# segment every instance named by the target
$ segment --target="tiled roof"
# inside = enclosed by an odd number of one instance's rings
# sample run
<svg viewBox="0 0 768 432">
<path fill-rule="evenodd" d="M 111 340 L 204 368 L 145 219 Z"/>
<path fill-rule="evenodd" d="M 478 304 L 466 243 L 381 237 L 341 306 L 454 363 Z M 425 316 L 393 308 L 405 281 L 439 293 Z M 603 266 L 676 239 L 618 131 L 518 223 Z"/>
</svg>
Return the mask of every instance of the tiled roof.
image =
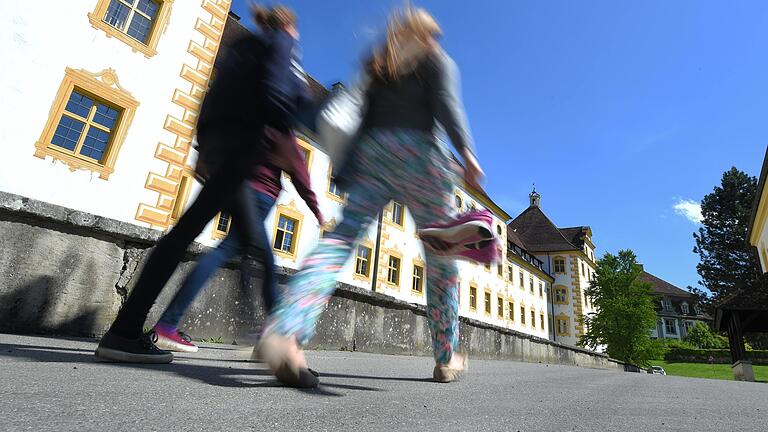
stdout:
<svg viewBox="0 0 768 432">
<path fill-rule="evenodd" d="M 546 252 L 576 250 L 581 250 L 582 248 L 572 243 L 570 239 L 559 229 L 553 223 L 541 210 L 538 206 L 532 205 L 515 218 L 509 225 L 509 226 L 520 238 L 527 245 L 527 249 L 532 252 Z M 573 233 L 570 232 L 566 233 L 572 237 Z"/>
<path fill-rule="evenodd" d="M 639 280 L 651 283 L 652 287 L 652 291 L 656 294 L 676 297 L 689 298 L 694 296 L 690 293 L 681 289 L 672 284 L 645 271 L 639 276 Z"/>
<path fill-rule="evenodd" d="M 507 241 L 512 243 L 518 246 L 523 249 L 527 250 L 528 249 L 524 242 L 516 232 L 508 225 L 507 228 Z"/>
<path fill-rule="evenodd" d="M 558 228 L 563 235 L 569 242 L 575 246 L 579 247 L 580 249 L 584 247 L 584 242 L 583 238 L 586 227 L 571 227 L 567 228 Z"/>
</svg>

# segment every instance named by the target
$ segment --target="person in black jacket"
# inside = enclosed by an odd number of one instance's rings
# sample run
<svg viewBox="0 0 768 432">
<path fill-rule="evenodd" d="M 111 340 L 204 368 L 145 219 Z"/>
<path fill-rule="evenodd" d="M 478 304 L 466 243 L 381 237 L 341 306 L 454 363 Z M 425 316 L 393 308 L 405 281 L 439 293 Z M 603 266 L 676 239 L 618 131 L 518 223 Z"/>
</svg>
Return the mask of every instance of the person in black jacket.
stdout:
<svg viewBox="0 0 768 432">
<path fill-rule="evenodd" d="M 197 125 L 197 137 L 201 158 L 200 174 L 207 179 L 201 192 L 172 230 L 157 243 L 114 323 L 101 340 L 95 354 L 100 358 L 111 361 L 146 363 L 167 363 L 173 361 L 172 353 L 158 349 L 151 340 L 151 336 L 143 333 L 143 326 L 152 305 L 181 260 L 187 248 L 219 211 L 228 211 L 233 217 L 233 228 L 244 241 L 244 262 L 249 262 L 260 253 L 258 231 L 248 224 L 256 219 L 252 213 L 258 208 L 252 201 L 245 181 L 255 165 L 269 150 L 263 136 L 265 125 L 285 133 L 289 132 L 298 105 L 307 97 L 308 91 L 295 72 L 294 46 L 298 37 L 294 12 L 282 6 L 268 8 L 254 7 L 254 17 L 262 32 L 249 35 L 233 45 L 217 74 L 202 105 Z"/>
</svg>

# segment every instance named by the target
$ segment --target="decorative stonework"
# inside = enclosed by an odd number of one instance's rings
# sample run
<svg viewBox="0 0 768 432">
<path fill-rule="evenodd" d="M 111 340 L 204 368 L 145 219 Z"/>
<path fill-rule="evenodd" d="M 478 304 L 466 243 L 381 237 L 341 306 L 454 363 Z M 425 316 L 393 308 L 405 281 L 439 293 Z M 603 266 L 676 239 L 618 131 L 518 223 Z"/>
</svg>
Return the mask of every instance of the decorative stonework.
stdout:
<svg viewBox="0 0 768 432">
<path fill-rule="evenodd" d="M 571 262 L 571 275 L 572 281 L 571 283 L 572 287 L 573 311 L 575 326 L 575 336 L 577 340 L 584 334 L 582 321 L 580 318 L 583 314 L 582 290 L 581 289 L 579 268 L 578 261 L 578 254 L 572 254 L 568 257 Z"/>
<path fill-rule="evenodd" d="M 203 45 L 191 40 L 187 51 L 196 59 L 193 65 L 183 64 L 179 75 L 190 84 L 189 91 L 179 88 L 174 91 L 172 102 L 183 109 L 181 119 L 168 114 L 164 123 L 164 129 L 176 136 L 174 144 L 158 142 L 155 158 L 168 164 L 165 174 L 150 172 L 145 183 L 145 188 L 158 193 L 157 201 L 153 204 L 140 203 L 137 210 L 136 219 L 149 224 L 154 228 L 165 229 L 169 226 L 179 186 L 186 164 L 202 99 L 206 91 L 213 68 L 213 63 L 219 48 L 230 5 L 232 0 L 203 0 L 201 6 L 211 16 L 207 22 L 199 18 L 195 25 L 195 30 L 204 37 Z"/>
</svg>

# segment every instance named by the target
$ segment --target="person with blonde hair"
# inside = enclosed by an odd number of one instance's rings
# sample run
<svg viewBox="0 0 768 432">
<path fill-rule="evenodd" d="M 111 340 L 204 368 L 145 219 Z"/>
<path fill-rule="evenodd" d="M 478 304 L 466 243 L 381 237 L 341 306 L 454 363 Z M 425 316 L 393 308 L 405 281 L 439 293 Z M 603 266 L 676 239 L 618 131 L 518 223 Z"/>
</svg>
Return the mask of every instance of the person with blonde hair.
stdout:
<svg viewBox="0 0 768 432">
<path fill-rule="evenodd" d="M 287 291 L 265 323 L 263 337 L 253 354 L 264 360 L 278 379 L 288 386 L 313 387 L 319 384 L 317 376 L 308 367 L 301 349 L 313 336 L 317 320 L 335 289 L 337 276 L 366 228 L 389 201 L 395 200 L 409 207 L 417 225 L 449 222 L 451 218 L 452 189 L 456 179 L 448 151 L 434 135 L 437 124 L 441 125 L 464 162 L 464 180 L 475 188 L 482 177 L 460 98 L 456 65 L 436 41 L 442 29 L 426 10 L 409 7 L 395 13 L 389 21 L 384 43 L 374 51 L 364 67 L 370 81 L 365 96 L 367 101 L 359 134 L 345 165 L 338 173 L 337 184 L 348 193 L 348 205 L 344 210 L 342 222 L 324 237 L 303 263 L 303 267 L 289 282 Z M 438 383 L 455 381 L 465 369 L 465 358 L 456 352 L 458 343 L 458 271 L 454 259 L 436 255 L 427 250 L 427 317 L 431 331 L 435 362 L 433 377 Z"/>
</svg>

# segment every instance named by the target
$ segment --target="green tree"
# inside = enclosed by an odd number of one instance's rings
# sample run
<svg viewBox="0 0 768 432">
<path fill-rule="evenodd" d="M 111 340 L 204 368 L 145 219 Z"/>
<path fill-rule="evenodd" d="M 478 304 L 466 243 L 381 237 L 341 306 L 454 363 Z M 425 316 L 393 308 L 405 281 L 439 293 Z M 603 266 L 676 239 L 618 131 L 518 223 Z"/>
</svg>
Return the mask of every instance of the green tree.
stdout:
<svg viewBox="0 0 768 432">
<path fill-rule="evenodd" d="M 756 269 L 758 265 L 756 258 L 747 241 L 747 233 L 753 202 L 757 187 L 757 179 L 733 167 L 723 174 L 720 186 L 715 187 L 712 193 L 705 196 L 700 204 L 703 218 L 702 226 L 694 236 L 696 245 L 693 250 L 700 255 L 700 263 L 696 266 L 701 279 L 699 283 L 713 293 L 713 301 L 719 300 L 743 287 L 750 286 L 757 277 Z"/>
<path fill-rule="evenodd" d="M 607 346 L 607 355 L 622 361 L 644 367 L 650 366 L 650 360 L 662 357 L 664 350 L 663 344 L 649 337 L 656 324 L 655 302 L 652 296 L 650 283 L 640 281 L 638 277 L 642 272 L 642 268 L 637 262 L 635 254 L 630 250 L 622 250 L 616 255 L 607 253 L 597 263 L 597 269 L 588 291 L 598 312 L 583 319 L 588 330 L 579 343 L 583 346 L 594 349 L 602 345 Z"/>
<path fill-rule="evenodd" d="M 723 338 L 713 333 L 707 325 L 699 321 L 692 327 L 688 330 L 688 334 L 684 337 L 684 341 L 700 349 L 714 349 L 727 348 L 728 346 L 726 341 L 725 346 L 723 348 Z"/>
</svg>

